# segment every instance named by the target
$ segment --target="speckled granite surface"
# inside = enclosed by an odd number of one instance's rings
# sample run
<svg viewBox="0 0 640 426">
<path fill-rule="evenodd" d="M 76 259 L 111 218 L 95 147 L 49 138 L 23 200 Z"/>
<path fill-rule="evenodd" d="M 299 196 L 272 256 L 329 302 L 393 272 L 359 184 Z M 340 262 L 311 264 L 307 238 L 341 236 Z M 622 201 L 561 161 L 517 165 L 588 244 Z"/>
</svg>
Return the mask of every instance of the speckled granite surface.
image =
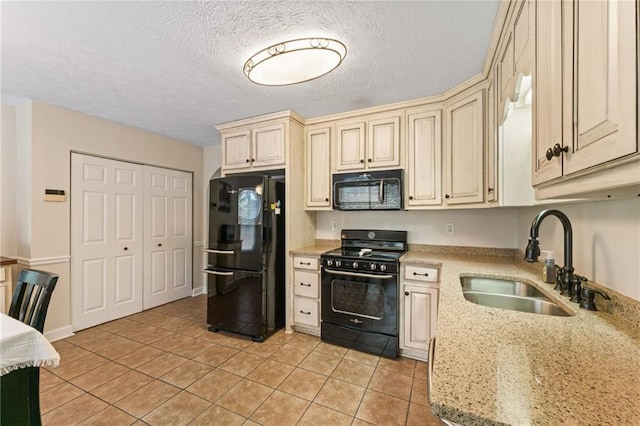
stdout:
<svg viewBox="0 0 640 426">
<path fill-rule="evenodd" d="M 298 248 L 290 250 L 290 254 L 295 255 L 320 256 L 323 253 L 340 247 L 340 240 L 316 240 L 314 245 Z"/>
<path fill-rule="evenodd" d="M 640 328 L 613 309 L 614 314 L 602 311 L 591 312 L 580 309 L 552 289 L 552 285 L 543 283 L 536 267 L 514 258 L 498 256 L 476 256 L 432 253 L 413 250 L 403 256 L 401 261 L 441 266 L 441 282 L 432 388 L 432 409 L 437 415 L 464 425 L 509 424 L 515 425 L 534 424 L 544 425 L 575 424 L 609 425 L 640 424 Z M 460 282 L 460 275 L 518 279 L 535 286 L 570 313 L 570 318 L 524 313 L 481 306 L 464 300 Z M 631 301 L 629 313 L 637 312 L 638 302 Z"/>
</svg>

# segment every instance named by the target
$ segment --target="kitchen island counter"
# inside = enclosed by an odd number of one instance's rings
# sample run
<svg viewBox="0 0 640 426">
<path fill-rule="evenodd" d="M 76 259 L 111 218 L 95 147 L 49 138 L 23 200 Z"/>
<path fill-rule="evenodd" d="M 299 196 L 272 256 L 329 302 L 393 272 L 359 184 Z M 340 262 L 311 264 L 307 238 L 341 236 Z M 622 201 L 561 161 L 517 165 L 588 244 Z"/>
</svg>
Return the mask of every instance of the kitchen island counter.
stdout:
<svg viewBox="0 0 640 426">
<path fill-rule="evenodd" d="M 514 257 L 435 253 L 411 250 L 401 258 L 401 262 L 433 265 L 441 268 L 441 282 L 431 395 L 431 407 L 436 415 L 464 425 L 515 424 L 640 424 L 640 333 L 637 322 L 639 303 L 606 289 L 613 299 L 612 313 L 603 311 L 606 307 L 601 298 L 595 299 L 600 311 L 594 312 L 581 309 L 541 280 L 542 263 L 529 264 Z M 484 276 L 519 280 L 535 286 L 569 313 L 570 317 L 559 317 L 486 307 L 469 302 L 463 297 L 460 276 Z"/>
</svg>

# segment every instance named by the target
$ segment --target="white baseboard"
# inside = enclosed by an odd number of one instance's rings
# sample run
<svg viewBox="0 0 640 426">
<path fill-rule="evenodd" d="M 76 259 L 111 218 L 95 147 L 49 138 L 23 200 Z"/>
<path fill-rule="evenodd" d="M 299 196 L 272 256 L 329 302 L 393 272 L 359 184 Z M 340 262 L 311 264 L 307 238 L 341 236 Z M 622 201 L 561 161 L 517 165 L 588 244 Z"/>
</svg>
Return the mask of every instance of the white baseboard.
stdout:
<svg viewBox="0 0 640 426">
<path fill-rule="evenodd" d="M 45 332 L 44 335 L 50 342 L 52 342 L 66 338 L 74 335 L 73 330 L 71 325 L 67 326 Z"/>
<path fill-rule="evenodd" d="M 192 292 L 192 296 L 196 296 L 200 295 L 207 294 L 207 288 L 206 286 L 203 286 L 199 287 L 193 288 Z"/>
</svg>

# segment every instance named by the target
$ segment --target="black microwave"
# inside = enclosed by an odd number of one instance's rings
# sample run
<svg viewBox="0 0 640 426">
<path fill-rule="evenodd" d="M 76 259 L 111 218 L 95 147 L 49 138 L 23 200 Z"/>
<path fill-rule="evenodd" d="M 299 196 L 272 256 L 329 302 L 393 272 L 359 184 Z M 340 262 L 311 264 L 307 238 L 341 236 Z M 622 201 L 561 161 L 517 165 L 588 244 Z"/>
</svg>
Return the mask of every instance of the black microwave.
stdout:
<svg viewBox="0 0 640 426">
<path fill-rule="evenodd" d="M 332 174 L 333 195 L 333 208 L 339 210 L 403 210 L 403 169 L 355 173 Z"/>
</svg>

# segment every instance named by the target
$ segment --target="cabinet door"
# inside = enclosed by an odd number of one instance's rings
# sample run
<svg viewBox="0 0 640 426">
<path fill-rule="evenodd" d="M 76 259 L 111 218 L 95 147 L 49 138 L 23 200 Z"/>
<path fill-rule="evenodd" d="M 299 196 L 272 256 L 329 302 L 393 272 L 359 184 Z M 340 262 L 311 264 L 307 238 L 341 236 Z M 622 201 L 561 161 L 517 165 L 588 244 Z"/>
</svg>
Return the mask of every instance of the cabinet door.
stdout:
<svg viewBox="0 0 640 426">
<path fill-rule="evenodd" d="M 365 122 L 350 122 L 352 123 L 337 124 L 336 129 L 337 136 L 336 141 L 336 150 L 337 158 L 336 171 L 355 170 L 360 170 L 365 168 Z"/>
<path fill-rule="evenodd" d="M 316 129 L 308 129 L 306 133 L 306 209 L 322 208 L 331 208 L 331 170 L 330 155 L 331 147 L 330 142 L 331 130 L 330 126 Z"/>
<path fill-rule="evenodd" d="M 379 168 L 400 167 L 400 116 L 393 116 L 368 121 L 367 130 L 367 157 L 366 161 L 368 169 Z"/>
<path fill-rule="evenodd" d="M 533 44 L 533 26 L 532 11 L 533 7 L 530 0 L 526 0 L 520 5 L 514 20 L 514 28 L 513 32 L 514 44 L 514 77 L 520 73 L 525 75 L 529 75 L 531 70 L 531 57 L 532 55 L 530 46 Z"/>
<path fill-rule="evenodd" d="M 575 103 L 573 109 L 573 146 L 565 157 L 564 175 L 566 175 L 637 152 L 638 146 L 636 127 L 636 83 L 637 85 L 635 24 L 637 1 L 582 1 L 573 3 L 574 28 L 572 32 L 573 37 L 574 61 L 573 91 Z"/>
<path fill-rule="evenodd" d="M 223 169 L 233 169 L 250 167 L 251 153 L 251 133 L 249 129 L 241 131 L 222 135 Z"/>
<path fill-rule="evenodd" d="M 404 331 L 403 342 L 405 348 L 411 348 L 426 351 L 428 350 L 429 340 L 436 334 L 438 293 L 438 289 L 416 285 L 404 284 Z"/>
<path fill-rule="evenodd" d="M 486 169 L 485 176 L 486 182 L 485 186 L 486 190 L 486 202 L 492 202 L 497 201 L 497 186 L 498 164 L 497 160 L 498 156 L 498 141 L 497 109 L 496 82 L 495 73 L 489 74 L 489 85 L 487 91 L 487 138 L 485 146 L 486 152 Z"/>
<path fill-rule="evenodd" d="M 285 165 L 285 124 L 276 124 L 262 127 L 257 127 L 253 129 L 252 142 L 252 153 L 251 162 L 253 167 Z"/>
<path fill-rule="evenodd" d="M 475 203 L 483 201 L 483 192 L 484 182 L 483 175 L 484 121 L 484 89 L 478 92 L 449 104 L 445 105 L 445 127 L 446 135 L 444 155 L 445 163 L 445 203 L 450 204 Z"/>
<path fill-rule="evenodd" d="M 442 143 L 441 128 L 441 110 L 415 109 L 407 112 L 407 130 L 408 152 L 407 176 L 408 184 L 408 196 L 407 207 L 441 204 L 441 147 Z"/>
<path fill-rule="evenodd" d="M 509 33 L 503 46 L 500 57 L 499 64 L 500 97 L 502 105 L 508 97 L 513 101 L 513 95 L 515 90 L 514 59 L 513 34 Z"/>
<path fill-rule="evenodd" d="M 536 40 L 535 69 L 533 81 L 533 116 L 532 181 L 534 185 L 562 176 L 562 157 L 546 158 L 546 152 L 556 144 L 564 147 L 563 132 L 563 89 L 562 22 L 563 2 L 557 1 L 536 1 Z"/>
</svg>

